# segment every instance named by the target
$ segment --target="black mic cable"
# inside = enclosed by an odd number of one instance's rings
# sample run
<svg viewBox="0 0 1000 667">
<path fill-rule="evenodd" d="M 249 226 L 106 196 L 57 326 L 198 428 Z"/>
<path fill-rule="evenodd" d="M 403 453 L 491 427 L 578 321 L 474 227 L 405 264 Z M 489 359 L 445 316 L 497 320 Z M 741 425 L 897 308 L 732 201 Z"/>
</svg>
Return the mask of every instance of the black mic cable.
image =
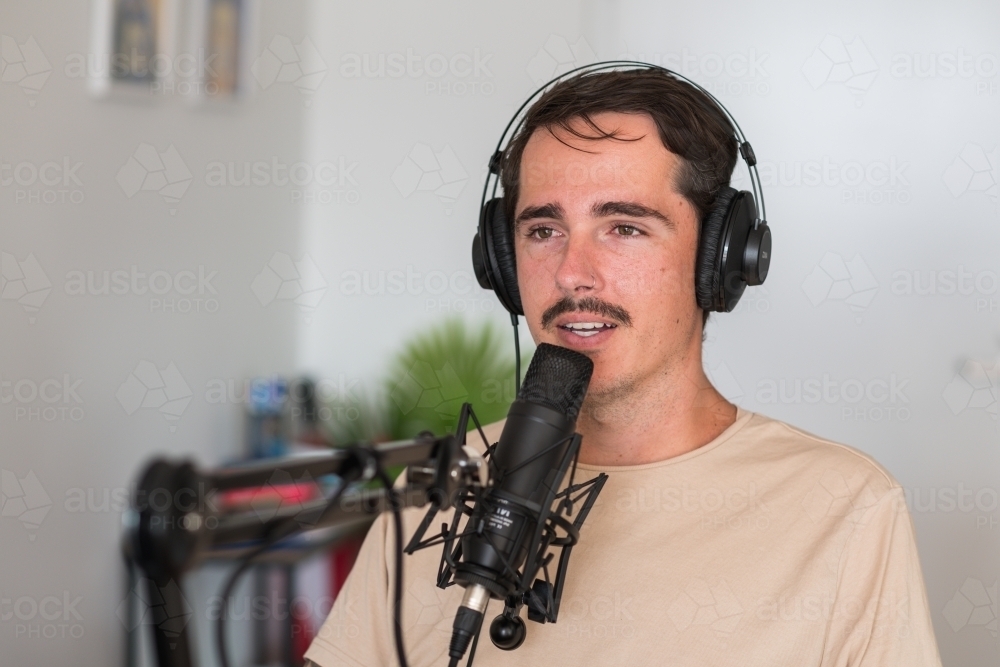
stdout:
<svg viewBox="0 0 1000 667">
<path fill-rule="evenodd" d="M 376 473 L 389 493 L 390 503 L 394 521 L 394 539 L 396 548 L 393 616 L 394 634 L 394 640 L 398 659 L 401 667 L 408 667 L 405 654 L 402 630 L 403 548 L 403 534 L 400 502 L 396 491 L 383 466 L 379 464 Z"/>
<path fill-rule="evenodd" d="M 520 375 L 521 356 L 519 346 L 519 330 L 518 317 L 515 313 L 511 313 L 511 320 L 513 328 L 515 355 L 515 397 L 520 391 Z"/>
</svg>

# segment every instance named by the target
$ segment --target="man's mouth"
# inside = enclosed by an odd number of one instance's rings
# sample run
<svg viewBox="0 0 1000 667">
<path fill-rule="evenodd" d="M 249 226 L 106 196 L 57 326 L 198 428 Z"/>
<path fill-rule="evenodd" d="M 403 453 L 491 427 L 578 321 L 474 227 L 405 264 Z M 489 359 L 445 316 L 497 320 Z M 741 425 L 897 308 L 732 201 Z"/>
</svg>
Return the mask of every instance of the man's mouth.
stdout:
<svg viewBox="0 0 1000 667">
<path fill-rule="evenodd" d="M 572 333 L 577 336 L 584 337 L 590 337 L 607 330 L 612 329 L 617 327 L 617 325 L 603 322 L 572 322 L 558 325 L 559 328 Z"/>
</svg>

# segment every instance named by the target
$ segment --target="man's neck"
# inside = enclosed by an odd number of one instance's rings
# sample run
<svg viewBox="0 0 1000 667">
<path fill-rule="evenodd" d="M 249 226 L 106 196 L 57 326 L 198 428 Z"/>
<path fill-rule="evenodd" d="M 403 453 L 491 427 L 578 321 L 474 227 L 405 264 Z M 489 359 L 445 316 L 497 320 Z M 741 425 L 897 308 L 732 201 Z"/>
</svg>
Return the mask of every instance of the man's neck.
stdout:
<svg viewBox="0 0 1000 667">
<path fill-rule="evenodd" d="M 702 370 L 699 357 L 697 367 L 682 369 L 677 373 L 662 375 L 651 381 L 640 384 L 627 396 L 619 397 L 612 403 L 593 404 L 588 400 L 584 404 L 577 422 L 577 431 L 583 436 L 579 462 L 599 466 L 616 466 L 637 465 L 665 460 L 694 450 L 712 441 L 736 420 L 737 409 L 714 388 Z"/>
</svg>

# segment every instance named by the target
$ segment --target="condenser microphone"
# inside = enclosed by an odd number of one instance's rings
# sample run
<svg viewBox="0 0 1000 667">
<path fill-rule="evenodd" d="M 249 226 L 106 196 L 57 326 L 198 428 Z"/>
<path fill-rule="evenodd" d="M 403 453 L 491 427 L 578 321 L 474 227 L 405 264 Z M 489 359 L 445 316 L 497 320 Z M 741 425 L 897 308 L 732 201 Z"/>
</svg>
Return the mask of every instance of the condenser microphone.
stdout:
<svg viewBox="0 0 1000 667">
<path fill-rule="evenodd" d="M 453 665 L 460 659 L 480 626 L 489 598 L 504 599 L 516 591 L 519 583 L 517 570 L 525 561 L 543 509 L 541 504 L 551 491 L 558 491 L 565 469 L 560 466 L 574 435 L 577 417 L 593 371 L 593 362 L 584 355 L 562 347 L 542 343 L 537 348 L 517 397 L 511 407 L 499 440 L 490 459 L 492 484 L 473 510 L 467 526 L 476 528 L 461 538 L 461 561 L 456 564 L 454 580 L 467 590 L 456 616 L 449 654 Z"/>
</svg>

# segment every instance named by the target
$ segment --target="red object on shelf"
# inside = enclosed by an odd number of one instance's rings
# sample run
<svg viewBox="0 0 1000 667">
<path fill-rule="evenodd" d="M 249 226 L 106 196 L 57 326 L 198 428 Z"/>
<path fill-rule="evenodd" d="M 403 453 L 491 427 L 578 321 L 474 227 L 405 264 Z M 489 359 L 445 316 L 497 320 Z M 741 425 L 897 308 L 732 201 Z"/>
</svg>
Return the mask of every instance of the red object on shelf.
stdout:
<svg viewBox="0 0 1000 667">
<path fill-rule="evenodd" d="M 308 618 L 301 618 L 293 615 L 291 632 L 292 634 L 292 654 L 296 665 L 303 665 L 305 662 L 305 654 L 312 642 L 314 637 L 314 633 Z"/>
<path fill-rule="evenodd" d="M 331 598 L 335 600 L 354 564 L 364 539 L 364 536 L 346 540 L 330 552 L 329 589 Z"/>
<path fill-rule="evenodd" d="M 364 536 L 343 541 L 328 553 L 329 574 L 328 578 L 330 597 L 335 600 L 355 562 L 364 538 Z M 292 652 L 297 665 L 304 665 L 304 657 L 316 634 L 308 618 L 293 617 L 291 630 L 292 634 Z"/>
</svg>

